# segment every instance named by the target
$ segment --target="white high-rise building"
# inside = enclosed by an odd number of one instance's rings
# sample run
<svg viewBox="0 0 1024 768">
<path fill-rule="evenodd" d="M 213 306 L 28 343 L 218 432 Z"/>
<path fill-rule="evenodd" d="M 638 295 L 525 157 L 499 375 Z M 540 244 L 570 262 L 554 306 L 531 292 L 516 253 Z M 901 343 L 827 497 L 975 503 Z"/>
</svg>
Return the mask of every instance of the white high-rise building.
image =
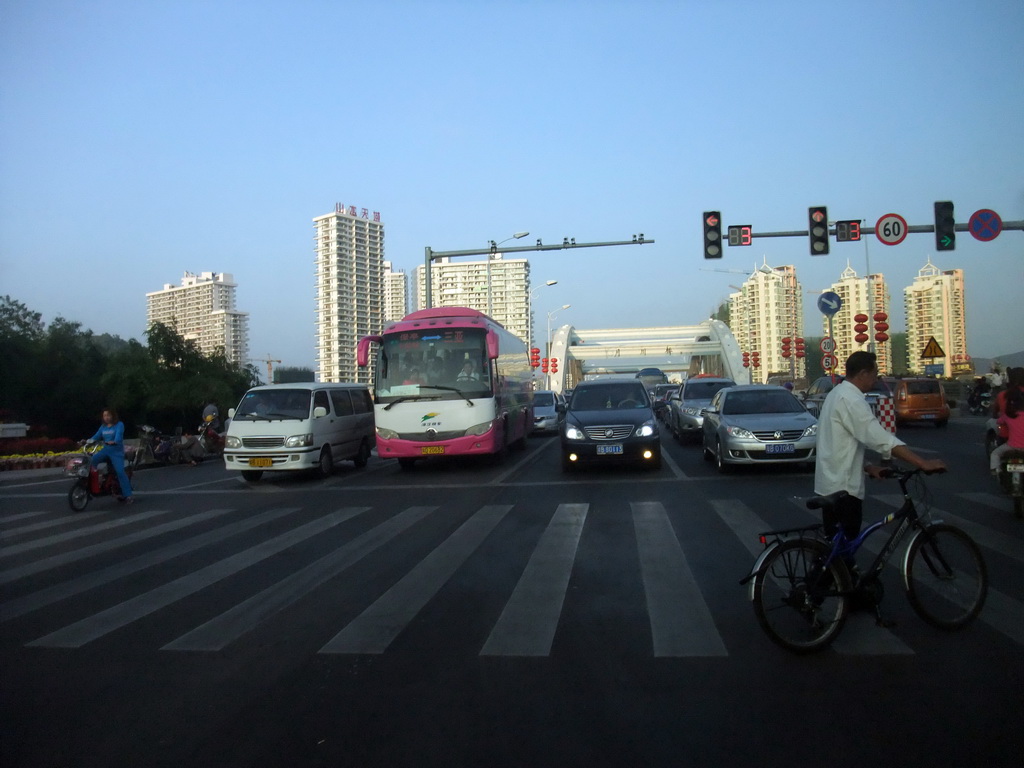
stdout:
<svg viewBox="0 0 1024 768">
<path fill-rule="evenodd" d="M 842 301 L 842 306 L 832 319 L 832 331 L 836 346 L 834 354 L 839 363 L 840 374 L 846 359 L 855 351 L 872 351 L 876 354 L 879 373 L 892 374 L 892 341 L 879 342 L 874 339 L 876 322 L 873 318 L 878 312 L 890 317 L 890 297 L 884 274 L 874 274 L 859 278 L 849 264 L 838 282 L 832 284 L 830 290 L 839 295 Z M 868 338 L 862 342 L 857 342 L 856 315 L 866 315 L 868 330 L 864 333 Z M 828 317 L 823 315 L 822 325 L 823 335 L 828 336 Z"/>
<path fill-rule="evenodd" d="M 240 367 L 247 365 L 249 355 L 248 342 L 248 313 L 236 311 L 236 285 L 232 274 L 207 272 L 199 273 L 185 272 L 180 286 L 165 284 L 162 290 L 147 293 L 147 326 L 159 322 L 174 330 L 185 339 L 195 342 L 204 355 L 222 352 L 229 362 Z"/>
<path fill-rule="evenodd" d="M 356 366 L 356 346 L 362 336 L 379 334 L 383 328 L 384 310 L 383 298 L 384 226 L 377 211 L 370 216 L 369 210 L 337 204 L 334 212 L 314 218 L 316 365 L 316 376 L 319 381 L 372 383 L 372 369 Z"/>
<path fill-rule="evenodd" d="M 953 361 L 967 359 L 965 309 L 964 275 L 961 269 L 942 271 L 928 260 L 911 286 L 904 289 L 904 295 L 907 330 L 907 369 L 915 373 L 925 373 L 925 365 L 943 365 L 942 376 L 947 377 L 952 375 Z M 941 358 L 923 358 L 922 354 L 933 337 L 945 355 Z"/>
<path fill-rule="evenodd" d="M 752 383 L 764 383 L 772 373 L 800 379 L 806 376 L 805 358 L 796 356 L 795 339 L 802 336 L 803 292 L 794 266 L 769 267 L 765 264 L 755 269 L 738 292 L 729 296 L 729 325 L 742 351 L 749 353 L 753 359 L 755 351 L 760 364 L 757 368 L 752 364 L 749 369 Z M 784 357 L 782 339 L 791 338 L 789 357 Z"/>
<path fill-rule="evenodd" d="M 404 318 L 408 313 L 408 275 L 402 270 L 394 270 L 390 261 L 383 261 L 384 273 L 384 323 Z"/>
<path fill-rule="evenodd" d="M 489 260 L 476 262 L 456 261 L 442 257 L 431 264 L 432 302 L 435 307 L 462 306 L 478 310 L 494 318 L 509 331 L 529 343 L 531 322 L 529 301 L 530 289 L 530 265 L 526 259 L 503 259 L 501 253 L 496 253 Z M 425 267 L 421 265 L 416 267 L 417 309 L 425 307 Z"/>
</svg>

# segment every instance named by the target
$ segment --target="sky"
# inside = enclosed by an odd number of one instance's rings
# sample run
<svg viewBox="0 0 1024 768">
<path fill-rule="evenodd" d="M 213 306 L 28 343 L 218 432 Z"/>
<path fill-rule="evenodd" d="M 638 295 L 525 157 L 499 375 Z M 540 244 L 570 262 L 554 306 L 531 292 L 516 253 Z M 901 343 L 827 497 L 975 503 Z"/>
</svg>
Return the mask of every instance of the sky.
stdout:
<svg viewBox="0 0 1024 768">
<path fill-rule="evenodd" d="M 581 329 L 692 325 L 707 318 L 757 264 L 793 265 L 806 292 L 827 289 L 846 268 L 883 273 L 890 285 L 893 331 L 904 330 L 902 290 L 926 263 L 965 271 L 969 355 L 994 358 L 1024 349 L 1019 312 L 1024 273 L 1024 231 L 1007 230 L 988 244 L 958 232 L 955 251 L 936 253 L 933 234 L 912 234 L 900 245 L 834 242 L 828 256 L 811 257 L 806 237 L 755 239 L 752 247 L 727 247 L 721 260 L 702 259 L 702 211 L 720 210 L 724 224 L 751 224 L 755 232 L 807 230 L 807 206 L 827 205 L 830 219 L 861 219 L 870 227 L 886 213 L 899 213 L 912 225 L 932 225 L 934 201 L 953 200 L 958 223 L 987 207 L 1007 221 L 1024 221 L 1024 4 L 1017 0 L 861 2 L 514 0 L 323 2 L 152 0 L 0 0 L 0 291 L 41 314 L 47 323 L 61 316 L 95 332 L 144 340 L 147 293 L 180 283 L 184 272 L 228 272 L 237 281 L 237 309 L 250 313 L 250 353 L 294 366 L 315 367 L 313 218 L 333 211 L 336 203 L 381 213 L 387 260 L 411 274 L 429 246 L 436 251 L 479 249 L 524 230 L 531 235 L 513 244 L 622 241 L 642 232 L 650 244 L 529 254 L 534 285 L 558 280 L 535 295 L 535 324 L 543 330 L 548 311 L 570 304 L 557 318 Z M 821 335 L 821 317 L 810 294 L 805 296 L 805 335 Z"/>
</svg>

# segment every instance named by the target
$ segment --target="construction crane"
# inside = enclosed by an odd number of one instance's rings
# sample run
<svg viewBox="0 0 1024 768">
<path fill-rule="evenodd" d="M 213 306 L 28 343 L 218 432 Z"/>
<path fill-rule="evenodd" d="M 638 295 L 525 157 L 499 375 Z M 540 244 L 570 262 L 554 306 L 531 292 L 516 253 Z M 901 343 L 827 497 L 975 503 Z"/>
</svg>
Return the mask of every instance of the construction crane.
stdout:
<svg viewBox="0 0 1024 768">
<path fill-rule="evenodd" d="M 251 362 L 262 362 L 266 363 L 267 369 L 267 383 L 269 384 L 273 383 L 272 374 L 272 363 L 280 363 L 283 361 L 270 358 L 269 355 L 265 358 L 257 358 L 248 360 Z"/>
</svg>

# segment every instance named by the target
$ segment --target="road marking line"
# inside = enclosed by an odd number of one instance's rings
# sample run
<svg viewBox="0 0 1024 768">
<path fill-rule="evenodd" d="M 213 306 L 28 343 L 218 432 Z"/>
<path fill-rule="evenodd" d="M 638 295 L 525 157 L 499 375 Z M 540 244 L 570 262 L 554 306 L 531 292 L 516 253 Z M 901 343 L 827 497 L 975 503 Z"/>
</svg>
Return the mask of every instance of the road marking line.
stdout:
<svg viewBox="0 0 1024 768">
<path fill-rule="evenodd" d="M 555 513 L 541 537 L 509 600 L 480 652 L 480 656 L 548 656 L 560 617 L 579 542 L 589 505 L 580 503 L 558 504 Z"/>
<path fill-rule="evenodd" d="M 728 652 L 720 635 L 663 505 L 659 502 L 630 502 L 631 506 L 655 657 L 727 656 Z"/>
<path fill-rule="evenodd" d="M 352 621 L 322 648 L 321 653 L 381 654 L 484 540 L 511 509 L 513 505 L 494 505 L 483 507 L 429 554 L 411 571 Z"/>
<path fill-rule="evenodd" d="M 320 518 L 150 591 L 26 644 L 30 647 L 54 647 L 77 648 L 182 599 L 331 528 L 360 513 L 360 510 L 346 510 Z"/>
<path fill-rule="evenodd" d="M 123 517 L 98 524 L 85 527 L 16 545 L 5 546 L 0 553 L 0 557 L 6 558 L 24 552 L 59 544 L 79 538 L 146 521 L 161 516 L 175 513 L 170 510 L 153 510 L 139 514 L 133 513 Z"/>
<path fill-rule="evenodd" d="M 164 646 L 161 650 L 219 651 L 256 627 L 261 623 L 297 601 L 329 580 L 336 577 L 434 511 L 437 506 L 420 506 L 409 508 L 361 535 L 347 544 L 256 594 L 231 609 Z"/>
</svg>

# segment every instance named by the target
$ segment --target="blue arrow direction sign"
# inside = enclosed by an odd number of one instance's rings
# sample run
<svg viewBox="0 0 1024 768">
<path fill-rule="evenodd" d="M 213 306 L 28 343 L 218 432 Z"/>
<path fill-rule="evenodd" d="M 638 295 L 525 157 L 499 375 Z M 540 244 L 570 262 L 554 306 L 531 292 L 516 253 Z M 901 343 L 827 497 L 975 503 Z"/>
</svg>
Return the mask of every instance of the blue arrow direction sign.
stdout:
<svg viewBox="0 0 1024 768">
<path fill-rule="evenodd" d="M 835 315 L 842 308 L 842 299 L 837 293 L 829 291 L 821 294 L 817 301 L 818 309 L 825 315 L 830 317 Z"/>
</svg>

